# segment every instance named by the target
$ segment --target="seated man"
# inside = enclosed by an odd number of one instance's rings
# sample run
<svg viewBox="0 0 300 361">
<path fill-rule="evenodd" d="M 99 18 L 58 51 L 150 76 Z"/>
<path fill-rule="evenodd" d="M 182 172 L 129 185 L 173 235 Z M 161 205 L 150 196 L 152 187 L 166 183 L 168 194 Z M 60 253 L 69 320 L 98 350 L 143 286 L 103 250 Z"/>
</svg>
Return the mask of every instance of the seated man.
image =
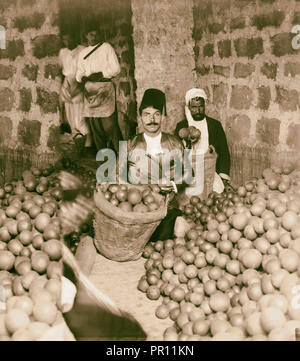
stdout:
<svg viewBox="0 0 300 361">
<path fill-rule="evenodd" d="M 180 156 L 182 163 L 184 147 L 182 143 L 177 136 L 165 133 L 161 131 L 161 126 L 163 115 L 166 115 L 166 105 L 165 94 L 161 91 L 157 89 L 149 89 L 145 91 L 139 110 L 144 132 L 137 135 L 128 142 L 128 152 L 129 156 L 128 163 L 128 178 L 130 183 L 139 183 L 136 171 L 138 167 L 141 173 L 148 172 L 140 183 L 157 183 L 160 187 L 162 192 L 170 192 L 177 188 L 174 182 L 180 178 L 181 174 L 177 178 L 174 174 L 174 158 L 163 157 L 170 151 Z M 174 208 L 169 211 L 167 216 L 156 230 L 151 239 L 151 241 L 161 240 L 170 238 L 173 234 L 174 224 L 177 216 L 181 215 L 179 209 Z M 162 168 L 167 169 L 160 166 L 160 173 L 159 180 L 151 174 L 152 168 L 146 165 L 153 165 L 153 160 L 156 165 L 158 163 L 162 165 L 164 161 L 170 161 L 169 167 L 170 173 L 164 174 Z M 137 162 L 134 155 L 138 154 L 144 156 Z M 178 183 L 183 183 L 182 177 Z"/>
<path fill-rule="evenodd" d="M 186 103 L 185 110 L 186 118 L 177 124 L 175 135 L 179 135 L 180 129 L 192 126 L 200 130 L 201 134 L 200 140 L 196 143 L 196 148 L 204 153 L 207 151 L 210 145 L 214 147 L 218 156 L 216 164 L 216 173 L 214 181 L 213 190 L 221 193 L 224 189 L 224 185 L 230 181 L 229 173 L 230 171 L 230 156 L 228 148 L 226 136 L 220 121 L 206 116 L 205 111 L 205 101 L 207 98 L 206 94 L 203 89 L 199 89 L 190 89 L 186 94 Z"/>
</svg>

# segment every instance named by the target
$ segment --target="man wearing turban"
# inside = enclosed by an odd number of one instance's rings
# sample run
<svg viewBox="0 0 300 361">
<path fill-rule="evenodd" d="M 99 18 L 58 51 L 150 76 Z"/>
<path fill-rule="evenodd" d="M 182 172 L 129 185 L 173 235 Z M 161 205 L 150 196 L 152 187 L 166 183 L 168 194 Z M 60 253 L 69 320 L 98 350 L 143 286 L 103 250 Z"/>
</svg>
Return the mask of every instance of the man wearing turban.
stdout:
<svg viewBox="0 0 300 361">
<path fill-rule="evenodd" d="M 179 135 L 181 129 L 190 127 L 192 126 L 199 130 L 201 135 L 197 143 L 193 147 L 203 154 L 208 151 L 210 144 L 214 147 L 217 154 L 216 171 L 213 187 L 213 190 L 220 193 L 224 190 L 224 186 L 230 179 L 230 156 L 226 136 L 220 121 L 206 116 L 205 109 L 205 101 L 207 98 L 205 91 L 203 89 L 193 88 L 186 93 L 185 102 L 186 100 L 185 111 L 186 118 L 177 124 L 175 131 L 175 135 Z"/>
</svg>

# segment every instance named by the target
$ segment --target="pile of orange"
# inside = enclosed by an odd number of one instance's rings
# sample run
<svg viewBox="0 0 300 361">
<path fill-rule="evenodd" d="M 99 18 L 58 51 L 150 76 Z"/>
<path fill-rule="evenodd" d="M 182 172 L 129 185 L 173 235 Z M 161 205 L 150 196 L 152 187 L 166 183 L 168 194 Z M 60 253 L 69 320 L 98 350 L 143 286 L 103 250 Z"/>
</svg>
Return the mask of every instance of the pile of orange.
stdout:
<svg viewBox="0 0 300 361">
<path fill-rule="evenodd" d="M 108 185 L 102 184 L 99 189 L 103 193 L 105 198 L 113 205 L 119 208 L 125 212 L 129 212 L 144 213 L 156 211 L 160 207 L 160 203 L 162 199 L 160 195 L 160 189 L 157 185 L 145 186 L 138 186 L 134 187 L 131 185 L 129 186 L 125 184 L 112 184 Z"/>
<path fill-rule="evenodd" d="M 165 330 L 165 340 L 203 340 L 207 339 L 220 340 L 295 340 L 295 328 L 300 326 L 300 172 L 289 167 L 280 168 L 276 167 L 265 170 L 261 179 L 255 179 L 238 188 L 237 193 L 241 201 L 237 201 L 225 210 L 226 219 L 206 218 L 206 222 L 195 226 L 182 238 L 149 244 L 145 249 L 144 256 L 148 259 L 145 263 L 146 273 L 137 287 L 151 299 L 162 300 L 162 304 L 157 308 L 156 315 L 160 318 L 170 317 L 174 322 L 174 326 Z M 191 199 L 191 203 L 199 204 L 196 199 Z M 201 213 L 202 205 L 197 208 Z M 207 209 L 203 208 L 205 215 Z"/>
<path fill-rule="evenodd" d="M 1 302 L 4 298 L 5 309 L 0 309 L 0 340 L 26 341 L 39 339 L 47 329 L 56 324 L 61 322 L 61 278 L 63 271 L 60 219 L 57 215 L 60 201 L 57 174 L 50 175 L 48 170 L 39 170 L 34 168 L 23 173 L 23 181 L 13 182 L 4 186 L 0 191 L 1 204 L 0 215 L 0 280 Z"/>
</svg>

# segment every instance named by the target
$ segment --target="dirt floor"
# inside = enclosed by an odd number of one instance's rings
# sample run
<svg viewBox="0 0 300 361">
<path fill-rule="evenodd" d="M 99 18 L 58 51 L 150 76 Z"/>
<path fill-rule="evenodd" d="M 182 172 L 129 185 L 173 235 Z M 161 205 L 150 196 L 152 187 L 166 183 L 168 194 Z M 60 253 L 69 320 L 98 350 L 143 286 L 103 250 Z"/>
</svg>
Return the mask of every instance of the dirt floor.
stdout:
<svg viewBox="0 0 300 361">
<path fill-rule="evenodd" d="M 149 300 L 146 295 L 137 289 L 138 280 L 145 274 L 144 264 L 146 259 L 142 258 L 136 261 L 124 262 L 117 262 L 111 261 L 102 256 L 98 253 L 96 257 L 95 262 L 90 275 L 90 280 L 103 292 L 113 299 L 119 308 L 130 313 L 135 317 L 142 327 L 147 335 L 147 340 L 152 341 L 159 341 L 163 340 L 163 333 L 166 328 L 173 325 L 173 321 L 168 318 L 164 320 L 158 319 L 155 315 L 155 309 L 162 303 L 162 298 L 156 301 Z"/>
</svg>

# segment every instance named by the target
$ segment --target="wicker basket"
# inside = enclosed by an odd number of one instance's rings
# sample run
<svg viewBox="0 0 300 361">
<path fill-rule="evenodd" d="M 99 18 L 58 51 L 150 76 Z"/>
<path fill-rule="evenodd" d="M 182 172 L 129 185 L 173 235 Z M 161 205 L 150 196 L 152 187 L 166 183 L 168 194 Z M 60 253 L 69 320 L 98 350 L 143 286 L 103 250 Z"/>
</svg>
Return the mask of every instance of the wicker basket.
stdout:
<svg viewBox="0 0 300 361">
<path fill-rule="evenodd" d="M 167 213 L 169 197 L 163 197 L 157 193 L 157 195 L 160 206 L 158 210 L 146 213 L 126 212 L 114 206 L 106 200 L 102 192 L 97 192 L 94 196 L 96 207 L 94 218 L 95 245 L 100 253 L 109 259 L 116 261 L 126 261 L 139 259 L 146 244 L 155 230 Z"/>
</svg>

